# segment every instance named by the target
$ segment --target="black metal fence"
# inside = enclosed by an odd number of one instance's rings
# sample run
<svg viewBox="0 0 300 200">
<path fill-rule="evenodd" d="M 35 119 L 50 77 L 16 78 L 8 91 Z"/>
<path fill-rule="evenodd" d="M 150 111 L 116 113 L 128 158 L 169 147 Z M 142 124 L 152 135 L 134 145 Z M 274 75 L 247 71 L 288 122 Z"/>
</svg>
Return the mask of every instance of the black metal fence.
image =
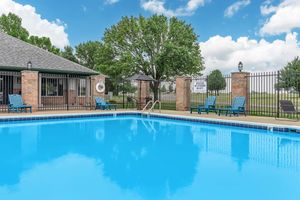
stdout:
<svg viewBox="0 0 300 200">
<path fill-rule="evenodd" d="M 250 115 L 254 115 L 275 117 L 286 118 L 297 118 L 300 116 L 296 112 L 287 114 L 280 107 L 280 100 L 290 100 L 294 105 L 296 110 L 299 110 L 300 98 L 300 73 L 292 72 L 277 71 L 275 72 L 271 72 L 253 73 L 248 76 L 249 91 L 249 95 L 248 104 L 247 110 Z"/>
<path fill-rule="evenodd" d="M 7 112 L 9 103 L 8 96 L 10 94 L 21 94 L 21 73 L 19 72 L 4 71 L 0 71 L 0 112 Z"/>
<path fill-rule="evenodd" d="M 217 96 L 217 100 L 216 103 L 217 107 L 223 107 L 231 104 L 231 77 L 230 75 L 226 75 L 222 77 L 225 79 L 226 84 L 224 88 L 220 90 L 216 90 L 210 89 L 209 85 L 208 78 L 207 76 L 203 77 L 196 77 L 192 78 L 191 87 L 191 103 L 190 101 L 191 106 L 193 106 L 204 105 L 205 101 L 205 100 L 209 95 L 213 95 Z"/>
<path fill-rule="evenodd" d="M 175 80 L 172 80 L 168 81 L 164 81 L 160 82 L 159 87 L 159 94 L 158 98 L 161 103 L 161 108 L 165 110 L 176 110 L 176 82 Z M 156 108 L 158 108 L 157 106 Z"/>
<path fill-rule="evenodd" d="M 84 76 L 75 75 L 55 74 L 50 74 L 41 73 L 39 76 L 39 103 L 38 110 L 53 110 L 86 109 L 90 109 L 92 105 L 91 92 L 91 81 L 90 77 Z"/>
</svg>

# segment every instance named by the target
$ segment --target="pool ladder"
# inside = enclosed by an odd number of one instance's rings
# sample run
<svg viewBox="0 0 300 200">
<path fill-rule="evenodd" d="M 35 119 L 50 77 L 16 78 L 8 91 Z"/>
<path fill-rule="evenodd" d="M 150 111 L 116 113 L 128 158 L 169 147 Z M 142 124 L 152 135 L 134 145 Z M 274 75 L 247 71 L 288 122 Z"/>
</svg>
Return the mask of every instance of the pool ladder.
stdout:
<svg viewBox="0 0 300 200">
<path fill-rule="evenodd" d="M 143 113 L 147 110 L 148 106 L 152 103 L 152 105 L 150 109 L 148 110 L 148 114 L 152 112 L 150 111 L 153 111 L 156 104 L 160 105 L 159 106 L 159 112 L 161 112 L 161 102 L 158 100 L 157 100 L 153 102 L 153 100 L 152 100 L 148 102 L 145 106 L 142 111 Z"/>
</svg>

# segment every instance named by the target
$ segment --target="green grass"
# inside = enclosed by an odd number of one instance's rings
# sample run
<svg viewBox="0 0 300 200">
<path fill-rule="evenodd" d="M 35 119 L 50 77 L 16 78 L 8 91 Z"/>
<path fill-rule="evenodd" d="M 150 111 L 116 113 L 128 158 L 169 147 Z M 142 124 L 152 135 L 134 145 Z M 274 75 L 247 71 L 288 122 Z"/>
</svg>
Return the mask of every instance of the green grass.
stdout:
<svg viewBox="0 0 300 200">
<path fill-rule="evenodd" d="M 250 98 L 250 108 L 248 114 L 255 116 L 260 116 L 277 117 L 277 94 L 259 93 L 251 93 Z M 217 97 L 217 101 L 216 103 L 217 107 L 222 107 L 226 105 L 231 105 L 231 94 L 225 93 L 220 93 Z M 191 94 L 191 106 L 196 106 L 200 104 L 203 105 L 207 95 L 204 93 L 202 94 Z M 162 100 L 162 109 L 167 110 L 176 110 L 176 100 Z M 295 105 L 300 105 L 300 99 L 297 94 L 291 94 L 288 96 L 284 94 L 280 94 L 279 99 L 287 99 L 292 100 Z M 118 108 L 123 108 L 123 99 L 122 95 L 118 96 L 113 96 L 112 100 L 118 104 Z M 288 115 L 280 113 L 280 117 L 287 118 L 297 118 L 297 115 Z M 137 107 L 129 104 L 130 109 Z M 125 95 L 125 108 L 127 103 L 127 98 Z M 154 109 L 158 109 L 158 105 L 156 105 Z"/>
</svg>

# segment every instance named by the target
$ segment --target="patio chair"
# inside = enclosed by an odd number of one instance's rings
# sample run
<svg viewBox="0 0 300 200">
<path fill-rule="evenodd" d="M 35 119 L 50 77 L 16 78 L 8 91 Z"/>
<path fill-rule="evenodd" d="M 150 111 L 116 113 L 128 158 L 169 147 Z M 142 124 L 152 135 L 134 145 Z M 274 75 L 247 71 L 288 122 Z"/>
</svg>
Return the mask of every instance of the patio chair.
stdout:
<svg viewBox="0 0 300 200">
<path fill-rule="evenodd" d="M 279 101 L 280 107 L 281 109 L 284 114 L 293 114 L 297 115 L 297 120 L 299 120 L 298 116 L 300 113 L 295 107 L 293 103 L 291 102 L 293 101 L 287 100 L 281 100 Z"/>
<path fill-rule="evenodd" d="M 207 113 L 207 114 L 211 111 L 216 111 L 215 105 L 216 101 L 216 96 L 208 96 L 205 101 L 204 105 L 201 105 L 190 107 L 190 113 L 194 112 L 193 111 L 193 110 L 197 110 L 199 115 L 203 111 Z"/>
<path fill-rule="evenodd" d="M 27 110 L 28 108 L 31 114 L 32 111 L 32 106 L 27 105 L 23 103 L 22 96 L 17 94 L 11 94 L 10 96 L 9 94 L 9 99 L 8 112 L 27 112 Z"/>
<path fill-rule="evenodd" d="M 99 97 L 95 97 L 95 109 L 98 110 L 96 109 L 105 110 L 111 110 L 113 107 L 116 111 L 117 108 L 117 105 L 116 104 L 112 104 L 105 101 L 103 98 Z"/>
<path fill-rule="evenodd" d="M 246 98 L 243 96 L 237 96 L 239 97 L 235 97 L 231 106 L 227 106 L 224 108 L 222 108 L 218 109 L 218 113 L 220 117 L 221 112 L 225 112 L 226 117 L 229 113 L 231 117 L 232 113 L 233 115 L 237 115 L 237 116 L 242 113 L 246 116 L 245 105 Z"/>
</svg>

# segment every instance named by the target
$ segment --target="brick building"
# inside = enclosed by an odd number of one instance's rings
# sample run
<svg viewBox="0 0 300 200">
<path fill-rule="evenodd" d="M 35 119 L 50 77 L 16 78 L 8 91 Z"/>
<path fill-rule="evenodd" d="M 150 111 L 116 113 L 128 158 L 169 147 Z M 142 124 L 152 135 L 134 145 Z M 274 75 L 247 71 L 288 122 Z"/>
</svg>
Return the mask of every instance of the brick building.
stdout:
<svg viewBox="0 0 300 200">
<path fill-rule="evenodd" d="M 26 104 L 32 105 L 33 110 L 75 109 L 90 108 L 93 104 L 93 96 L 103 96 L 104 92 L 105 76 L 95 71 L 73 62 L 51 53 L 47 51 L 10 36 L 0 31 L 0 111 L 6 111 L 7 107 L 9 94 L 21 94 Z"/>
</svg>

